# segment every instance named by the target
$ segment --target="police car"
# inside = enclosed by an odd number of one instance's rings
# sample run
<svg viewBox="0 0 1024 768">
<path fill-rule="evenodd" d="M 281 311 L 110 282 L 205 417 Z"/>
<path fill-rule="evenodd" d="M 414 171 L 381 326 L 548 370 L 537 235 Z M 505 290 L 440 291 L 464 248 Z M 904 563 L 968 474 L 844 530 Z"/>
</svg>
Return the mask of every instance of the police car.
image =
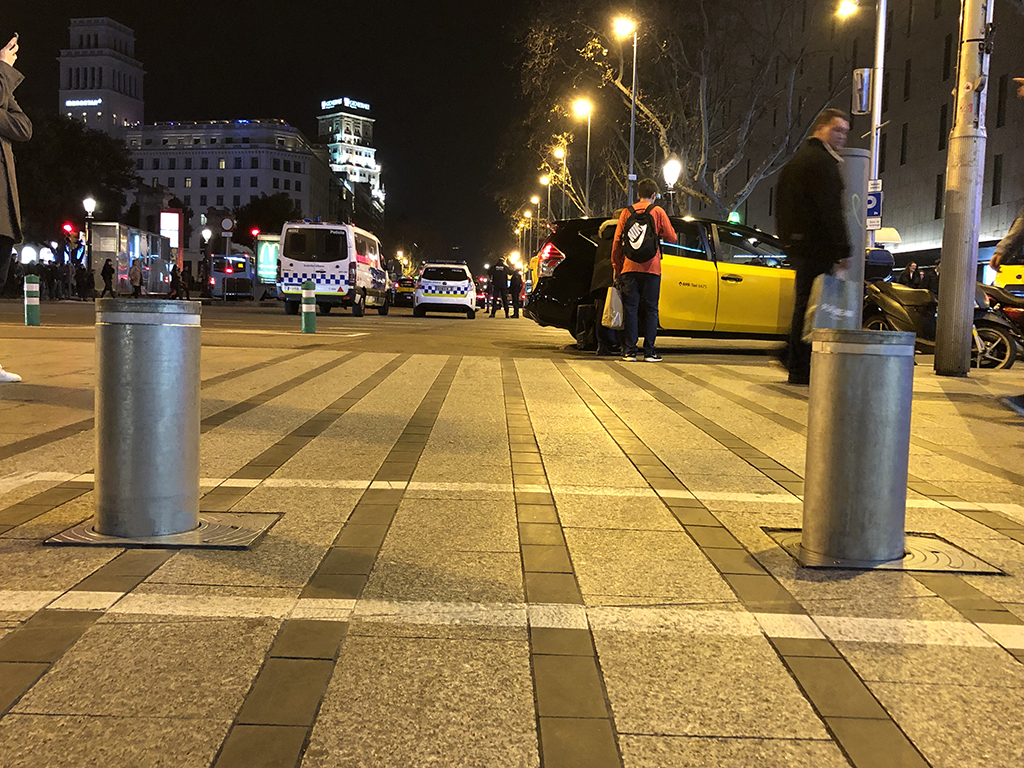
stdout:
<svg viewBox="0 0 1024 768">
<path fill-rule="evenodd" d="M 476 293 L 471 272 L 464 261 L 433 261 L 425 264 L 416 283 L 413 314 L 417 317 L 424 317 L 428 311 L 437 312 L 465 313 L 468 319 L 474 319 L 476 312 Z"/>
</svg>

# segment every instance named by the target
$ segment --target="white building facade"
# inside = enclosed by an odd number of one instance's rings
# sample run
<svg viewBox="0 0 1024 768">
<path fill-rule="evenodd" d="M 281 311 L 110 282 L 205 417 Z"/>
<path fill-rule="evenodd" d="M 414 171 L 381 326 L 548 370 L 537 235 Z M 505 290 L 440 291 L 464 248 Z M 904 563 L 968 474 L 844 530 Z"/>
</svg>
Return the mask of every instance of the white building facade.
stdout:
<svg viewBox="0 0 1024 768">
<path fill-rule="evenodd" d="M 81 120 L 90 127 L 122 138 L 127 126 L 140 125 L 144 120 L 144 99 L 143 82 L 145 73 L 141 63 L 135 59 L 135 38 L 133 30 L 108 18 L 82 18 L 70 20 L 70 47 L 60 52 L 59 113 Z"/>
<path fill-rule="evenodd" d="M 320 103 L 324 113 L 318 117 L 319 140 L 328 145 L 332 170 L 349 183 L 349 189 L 355 191 L 357 185 L 367 185 L 374 206 L 383 214 L 386 195 L 381 180 L 381 166 L 376 159 L 376 149 L 372 146 L 374 119 L 369 116 L 370 105 L 350 98 L 343 98 Z"/>
</svg>

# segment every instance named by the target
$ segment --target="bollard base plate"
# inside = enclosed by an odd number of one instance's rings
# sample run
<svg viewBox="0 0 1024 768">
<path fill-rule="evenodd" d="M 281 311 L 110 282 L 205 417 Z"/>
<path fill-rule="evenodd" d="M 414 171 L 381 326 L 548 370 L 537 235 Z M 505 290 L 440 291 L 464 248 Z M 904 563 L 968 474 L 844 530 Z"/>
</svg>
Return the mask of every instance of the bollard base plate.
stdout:
<svg viewBox="0 0 1024 768">
<path fill-rule="evenodd" d="M 281 516 L 274 514 L 252 514 L 200 513 L 199 518 L 199 527 L 194 530 L 179 534 L 149 537 L 125 538 L 101 534 L 96 531 L 92 520 L 80 524 L 46 540 L 45 544 L 53 546 L 79 546 L 133 548 L 182 548 L 247 549 L 257 542 Z"/>
<path fill-rule="evenodd" d="M 924 533 L 907 533 L 905 539 L 906 555 L 901 559 L 886 561 L 864 561 L 833 558 L 805 551 L 801 545 L 802 529 L 761 528 L 770 537 L 803 567 L 814 568 L 856 570 L 894 570 L 924 572 L 951 572 L 984 575 L 1006 575 L 1003 571 L 936 535 Z"/>
</svg>

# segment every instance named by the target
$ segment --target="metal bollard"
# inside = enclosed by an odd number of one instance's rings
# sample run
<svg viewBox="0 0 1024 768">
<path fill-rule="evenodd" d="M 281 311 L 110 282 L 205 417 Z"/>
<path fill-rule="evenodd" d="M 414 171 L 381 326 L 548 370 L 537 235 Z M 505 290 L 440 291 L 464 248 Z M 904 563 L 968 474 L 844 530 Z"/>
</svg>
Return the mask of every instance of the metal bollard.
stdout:
<svg viewBox="0 0 1024 768">
<path fill-rule="evenodd" d="M 36 275 L 29 275 L 24 278 L 24 292 L 25 326 L 40 326 L 40 278 Z"/>
<path fill-rule="evenodd" d="M 96 409 L 95 530 L 102 535 L 132 538 L 172 535 L 194 530 L 199 526 L 199 483 L 201 303 L 197 302 L 158 300 L 142 302 L 123 299 L 102 299 L 97 302 L 96 327 L 97 368 Z"/>
<path fill-rule="evenodd" d="M 306 281 L 302 283 L 301 328 L 302 333 L 316 333 L 315 283 L 312 281 Z"/>
<path fill-rule="evenodd" d="M 905 523 L 914 364 L 914 333 L 818 330 L 813 335 L 802 535 L 800 561 L 804 566 L 866 568 L 905 557 Z"/>
</svg>

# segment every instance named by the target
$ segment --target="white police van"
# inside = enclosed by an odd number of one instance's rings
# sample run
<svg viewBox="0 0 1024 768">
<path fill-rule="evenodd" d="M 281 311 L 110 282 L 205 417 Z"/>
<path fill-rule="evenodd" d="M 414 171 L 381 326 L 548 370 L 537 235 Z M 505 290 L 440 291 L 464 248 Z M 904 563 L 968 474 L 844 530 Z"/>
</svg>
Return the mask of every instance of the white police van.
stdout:
<svg viewBox="0 0 1024 768">
<path fill-rule="evenodd" d="M 390 297 L 380 242 L 372 233 L 351 225 L 304 220 L 285 223 L 282 232 L 277 281 L 278 296 L 283 300 L 286 313 L 294 316 L 300 309 L 303 282 L 310 280 L 315 283 L 315 300 L 321 314 L 326 314 L 334 307 L 351 308 L 353 316 L 362 316 L 368 307 L 375 307 L 381 315 L 387 315 L 390 305 Z"/>
<path fill-rule="evenodd" d="M 428 311 L 463 313 L 470 319 L 474 319 L 476 312 L 476 294 L 472 274 L 464 261 L 432 261 L 426 263 L 423 267 L 416 285 L 413 314 L 417 317 L 424 317 Z"/>
</svg>

